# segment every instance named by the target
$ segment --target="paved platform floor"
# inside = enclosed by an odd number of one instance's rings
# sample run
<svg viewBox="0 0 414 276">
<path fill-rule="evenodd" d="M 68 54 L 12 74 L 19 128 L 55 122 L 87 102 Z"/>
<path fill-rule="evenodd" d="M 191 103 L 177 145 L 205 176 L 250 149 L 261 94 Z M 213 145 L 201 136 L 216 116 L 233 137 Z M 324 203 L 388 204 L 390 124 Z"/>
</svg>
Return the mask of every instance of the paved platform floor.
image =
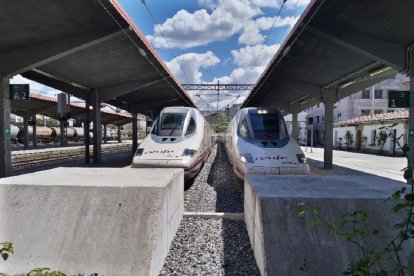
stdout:
<svg viewBox="0 0 414 276">
<path fill-rule="evenodd" d="M 311 166 L 311 172 L 320 175 L 375 175 L 399 181 L 405 182 L 402 170 L 407 166 L 407 161 L 405 157 L 393 157 L 370 154 L 333 150 L 333 169 L 323 169 L 324 149 L 320 148 L 301 147 Z"/>
</svg>

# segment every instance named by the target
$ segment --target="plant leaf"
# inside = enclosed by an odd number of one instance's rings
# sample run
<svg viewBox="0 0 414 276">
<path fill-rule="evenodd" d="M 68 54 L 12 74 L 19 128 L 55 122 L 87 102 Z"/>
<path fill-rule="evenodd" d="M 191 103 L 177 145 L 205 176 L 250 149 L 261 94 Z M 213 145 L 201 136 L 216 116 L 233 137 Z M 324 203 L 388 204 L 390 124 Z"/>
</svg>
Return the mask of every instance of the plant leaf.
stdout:
<svg viewBox="0 0 414 276">
<path fill-rule="evenodd" d="M 401 203 L 400 203 L 396 205 L 391 209 L 396 213 L 401 210 L 401 209 L 405 207 L 405 205 Z"/>
</svg>

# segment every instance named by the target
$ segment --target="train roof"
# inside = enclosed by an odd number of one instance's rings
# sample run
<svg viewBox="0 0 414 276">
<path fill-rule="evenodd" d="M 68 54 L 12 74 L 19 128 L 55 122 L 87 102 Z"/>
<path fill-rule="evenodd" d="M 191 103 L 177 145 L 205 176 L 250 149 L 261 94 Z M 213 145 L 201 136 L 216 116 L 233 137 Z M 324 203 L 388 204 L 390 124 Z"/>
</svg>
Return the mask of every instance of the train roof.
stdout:
<svg viewBox="0 0 414 276">
<path fill-rule="evenodd" d="M 172 107 L 168 107 L 162 108 L 164 109 L 160 112 L 174 112 L 172 113 L 178 112 L 182 113 L 183 112 L 187 112 L 189 110 L 197 110 L 196 108 L 190 107 L 179 106 L 176 106 Z"/>
<path fill-rule="evenodd" d="M 260 110 L 269 110 L 271 111 L 280 113 L 280 110 L 278 108 L 272 107 L 243 107 L 245 108 L 241 108 L 240 111 L 245 112 L 247 112 L 251 110 L 253 111 Z"/>
</svg>

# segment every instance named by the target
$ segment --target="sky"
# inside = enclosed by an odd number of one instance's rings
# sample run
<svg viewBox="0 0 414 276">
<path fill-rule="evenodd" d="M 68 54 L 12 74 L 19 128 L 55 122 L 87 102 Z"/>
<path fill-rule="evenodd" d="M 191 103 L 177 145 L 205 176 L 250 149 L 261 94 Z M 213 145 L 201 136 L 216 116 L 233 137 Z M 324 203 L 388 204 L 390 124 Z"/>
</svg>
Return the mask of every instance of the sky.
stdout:
<svg viewBox="0 0 414 276">
<path fill-rule="evenodd" d="M 178 0 L 174 1 L 158 0 L 118 0 L 150 43 L 151 43 L 170 70 L 181 84 L 207 84 L 220 82 L 220 84 L 255 84 L 308 4 L 311 0 L 288 0 L 284 3 L 280 0 Z M 199 109 L 213 111 L 222 109 L 235 103 L 242 103 L 250 91 L 221 91 L 218 104 L 217 91 L 187 91 Z M 55 95 L 60 92 L 44 85 L 27 80 L 18 74 L 9 82 L 14 83 L 31 83 L 31 89 L 36 92 Z"/>
<path fill-rule="evenodd" d="M 220 82 L 222 84 L 255 84 L 306 7 L 310 0 L 288 0 L 284 3 L 280 0 L 184 0 L 176 1 L 154 0 L 120 0 L 121 4 L 158 53 L 175 76 L 183 84 L 204 84 Z M 200 109 L 207 110 L 222 109 L 233 103 L 240 103 L 248 96 L 248 91 L 224 91 L 220 93 L 219 102 L 217 106 L 217 91 L 187 91 Z"/>
</svg>

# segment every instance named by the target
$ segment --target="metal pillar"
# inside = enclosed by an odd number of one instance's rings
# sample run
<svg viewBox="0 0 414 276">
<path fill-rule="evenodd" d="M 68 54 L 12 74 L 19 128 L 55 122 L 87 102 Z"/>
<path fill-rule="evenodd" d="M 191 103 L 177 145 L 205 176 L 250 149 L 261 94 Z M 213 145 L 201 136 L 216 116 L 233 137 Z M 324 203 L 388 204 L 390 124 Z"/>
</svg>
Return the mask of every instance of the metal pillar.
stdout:
<svg viewBox="0 0 414 276">
<path fill-rule="evenodd" d="M 92 101 L 93 113 L 93 161 L 96 165 L 96 163 L 100 163 L 102 160 L 101 152 L 102 134 L 101 116 L 100 107 L 101 102 L 100 99 L 97 89 L 93 89 L 91 97 Z"/>
<path fill-rule="evenodd" d="M 2 75 L 0 75 L 1 84 L 0 87 L 0 177 L 6 177 L 11 175 L 12 168 L 11 165 L 11 140 L 10 133 L 11 135 L 10 122 L 10 111 L 9 88 L 9 78 Z"/>
<path fill-rule="evenodd" d="M 66 142 L 65 127 L 65 123 L 66 121 L 61 120 L 60 123 L 60 146 L 62 147 L 66 146 Z"/>
<path fill-rule="evenodd" d="M 32 126 L 33 140 L 33 147 L 37 147 L 37 140 L 36 125 L 36 114 L 33 114 L 32 117 L 32 121 L 34 122 Z"/>
<path fill-rule="evenodd" d="M 132 116 L 132 151 L 134 155 L 138 147 L 138 143 L 137 126 L 137 113 L 133 113 Z"/>
<path fill-rule="evenodd" d="M 298 113 L 292 113 L 292 137 L 296 142 L 298 138 L 298 133 L 299 129 L 298 124 Z"/>
<path fill-rule="evenodd" d="M 325 118 L 324 129 L 325 133 L 324 138 L 324 169 L 332 169 L 333 159 L 333 108 L 336 101 L 338 92 L 336 88 L 330 89 L 323 89 L 323 100 L 325 107 Z"/>
<path fill-rule="evenodd" d="M 103 140 L 104 144 L 106 144 L 108 139 L 107 134 L 107 126 L 105 123 L 103 126 L 104 131 L 103 132 Z"/>
<path fill-rule="evenodd" d="M 24 148 L 28 148 L 29 146 L 29 130 L 28 126 L 29 116 L 28 112 L 24 112 L 23 115 L 24 132 Z"/>
<path fill-rule="evenodd" d="M 84 127 L 84 134 L 85 154 L 85 163 L 88 164 L 90 163 L 90 128 L 91 116 L 90 105 L 91 101 L 90 97 L 90 93 L 88 93 L 87 98 L 85 102 L 86 118 L 85 116 Z"/>
<path fill-rule="evenodd" d="M 118 124 L 117 129 L 118 143 L 122 143 L 122 137 L 121 134 L 122 136 L 121 130 L 121 126 L 119 125 Z"/>
</svg>

